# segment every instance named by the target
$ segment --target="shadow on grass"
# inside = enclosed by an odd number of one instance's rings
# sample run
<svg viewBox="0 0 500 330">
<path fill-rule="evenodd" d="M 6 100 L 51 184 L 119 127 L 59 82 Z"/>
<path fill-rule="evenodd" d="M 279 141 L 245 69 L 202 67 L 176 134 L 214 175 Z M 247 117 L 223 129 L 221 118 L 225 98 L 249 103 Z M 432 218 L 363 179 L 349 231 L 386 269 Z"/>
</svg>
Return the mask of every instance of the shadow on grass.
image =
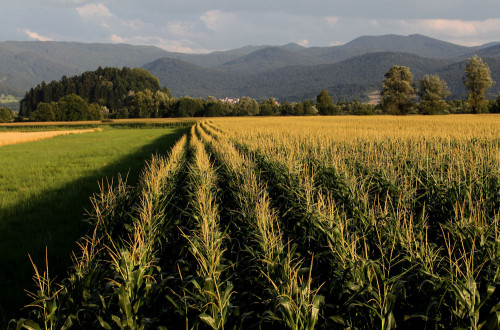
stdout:
<svg viewBox="0 0 500 330">
<path fill-rule="evenodd" d="M 91 205 L 89 197 L 98 190 L 98 182 L 105 178 L 116 178 L 119 172 L 124 179 L 128 175 L 128 184 L 135 185 L 146 160 L 154 153 L 165 154 L 178 138 L 189 129 L 179 128 L 130 154 L 120 160 L 101 169 L 88 176 L 77 179 L 58 189 L 42 192 L 38 198 L 18 204 L 7 210 L 0 210 L 0 329 L 4 327 L 12 317 L 19 317 L 19 309 L 30 302 L 24 290 L 34 291 L 32 276 L 34 272 L 28 257 L 28 252 L 40 271 L 45 269 L 45 246 L 48 251 L 49 274 L 52 279 L 60 280 L 65 277 L 67 269 L 71 264 L 71 252 L 76 249 L 76 241 L 88 231 L 88 225 L 84 222 L 86 209 L 90 209 Z"/>
</svg>

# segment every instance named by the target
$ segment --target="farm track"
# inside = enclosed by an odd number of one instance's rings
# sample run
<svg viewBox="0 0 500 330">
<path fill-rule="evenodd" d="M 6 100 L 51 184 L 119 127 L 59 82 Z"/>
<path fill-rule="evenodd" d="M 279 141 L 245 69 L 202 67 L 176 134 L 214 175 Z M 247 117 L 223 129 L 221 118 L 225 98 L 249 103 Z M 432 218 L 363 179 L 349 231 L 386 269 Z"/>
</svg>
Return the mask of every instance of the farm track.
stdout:
<svg viewBox="0 0 500 330">
<path fill-rule="evenodd" d="M 448 168 L 418 158 L 408 150 L 418 147 L 432 155 L 438 147 L 421 142 L 400 146 L 383 142 L 366 145 L 368 152 L 362 153 L 348 145 L 318 144 L 268 135 L 264 132 L 241 134 L 223 121 L 204 121 L 193 126 L 189 135 L 182 138 L 166 156 L 154 156 L 145 168 L 139 186 L 131 187 L 120 181 L 105 188 L 93 199 L 94 209 L 91 217 L 95 230 L 81 242 L 68 278 L 55 287 L 42 272 L 38 273 L 39 290 L 33 297 L 38 308 L 33 308 L 28 318 L 11 322 L 11 326 L 36 324 L 55 327 L 94 328 L 256 328 L 326 329 L 337 328 L 390 329 L 396 327 L 447 327 L 451 325 L 475 328 L 500 322 L 499 292 L 500 280 L 500 240 L 499 233 L 500 189 L 497 165 L 486 149 L 483 163 L 476 166 Z M 481 142 L 472 141 L 474 150 L 484 148 Z M 458 144 L 457 151 L 468 149 Z M 496 139 L 491 148 L 499 148 Z"/>
</svg>

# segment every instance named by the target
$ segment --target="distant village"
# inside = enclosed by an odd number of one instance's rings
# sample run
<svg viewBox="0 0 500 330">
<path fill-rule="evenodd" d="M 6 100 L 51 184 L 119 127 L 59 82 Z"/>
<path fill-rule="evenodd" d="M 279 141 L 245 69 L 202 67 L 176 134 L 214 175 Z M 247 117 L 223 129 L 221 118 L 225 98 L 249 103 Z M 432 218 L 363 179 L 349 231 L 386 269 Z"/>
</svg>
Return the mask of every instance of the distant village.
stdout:
<svg viewBox="0 0 500 330">
<path fill-rule="evenodd" d="M 232 104 L 237 104 L 240 100 L 240 98 L 231 98 L 225 97 L 227 98 L 219 99 L 218 99 L 219 101 Z M 278 98 L 271 98 L 274 102 L 275 104 L 279 106 L 280 104 L 277 99 Z"/>
</svg>

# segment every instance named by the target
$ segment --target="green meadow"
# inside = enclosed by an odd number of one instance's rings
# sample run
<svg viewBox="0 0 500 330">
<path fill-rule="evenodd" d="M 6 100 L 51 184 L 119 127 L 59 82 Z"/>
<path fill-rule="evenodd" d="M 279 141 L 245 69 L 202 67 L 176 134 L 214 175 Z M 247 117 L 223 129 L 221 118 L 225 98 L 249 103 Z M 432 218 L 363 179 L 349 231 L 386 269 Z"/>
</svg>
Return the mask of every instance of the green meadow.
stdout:
<svg viewBox="0 0 500 330">
<path fill-rule="evenodd" d="M 18 111 L 21 98 L 10 95 L 3 95 L 3 97 L 0 93 L 0 107 L 5 107 L 10 108 L 15 111 Z"/>
<path fill-rule="evenodd" d="M 21 98 L 10 95 L 4 95 L 0 97 L 0 104 L 9 103 L 15 103 L 20 101 L 21 99 Z"/>
<path fill-rule="evenodd" d="M 0 321 L 4 324 L 16 314 L 13 313 L 29 301 L 22 290 L 33 289 L 32 280 L 33 270 L 28 257 L 29 253 L 38 266 L 45 265 L 45 252 L 46 248 L 51 277 L 62 278 L 71 261 L 70 256 L 76 245 L 76 241 L 86 233 L 87 227 L 85 222 L 86 210 L 91 206 L 89 196 L 98 191 L 99 182 L 116 179 L 119 174 L 133 185 L 137 181 L 145 161 L 155 153 L 164 154 L 187 129 L 182 128 L 118 129 L 106 128 L 97 132 L 62 136 L 40 141 L 0 147 L 0 293 Z"/>
</svg>

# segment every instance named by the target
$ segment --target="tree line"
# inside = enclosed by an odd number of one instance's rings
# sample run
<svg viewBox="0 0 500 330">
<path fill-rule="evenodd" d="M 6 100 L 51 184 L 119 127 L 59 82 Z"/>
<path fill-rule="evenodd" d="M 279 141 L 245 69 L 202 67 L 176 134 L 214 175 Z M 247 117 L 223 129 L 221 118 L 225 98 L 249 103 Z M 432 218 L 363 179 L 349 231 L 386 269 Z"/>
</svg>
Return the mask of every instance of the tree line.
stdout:
<svg viewBox="0 0 500 330">
<path fill-rule="evenodd" d="M 334 115 L 345 114 L 358 115 L 381 114 L 405 114 L 416 113 L 427 114 L 500 112 L 500 96 L 494 101 L 486 100 L 485 93 L 493 84 L 488 66 L 479 57 L 475 56 L 467 61 L 463 82 L 468 92 L 468 100 L 446 100 L 450 93 L 446 83 L 436 75 L 427 75 L 416 84 L 408 67 L 394 65 L 385 75 L 382 85 L 381 104 L 363 104 L 359 100 L 335 102 L 325 89 L 318 94 L 315 101 L 311 100 L 300 102 L 278 102 L 272 98 L 259 101 L 244 96 L 236 102 L 226 102 L 209 96 L 205 99 L 188 97 L 173 98 L 169 89 L 160 87 L 159 80 L 144 69 L 114 68 L 100 68 L 95 72 L 90 71 L 71 78 L 64 77 L 58 82 L 54 81 L 48 84 L 44 82 L 27 92 L 20 105 L 20 116 L 35 121 L 65 121 L 134 118 L 189 117 L 244 116 L 275 116 Z M 12 121 L 12 112 L 9 117 L 3 121 Z"/>
<path fill-rule="evenodd" d="M 161 87 L 157 78 L 144 69 L 136 68 L 132 69 L 125 67 L 121 69 L 117 68 L 103 68 L 99 67 L 97 71 L 88 71 L 80 75 L 69 78 L 63 76 L 61 80 L 48 83 L 43 82 L 34 88 L 30 89 L 21 101 L 19 115 L 25 117 L 30 117 L 37 109 L 42 102 L 53 106 L 63 98 L 72 95 L 80 97 L 88 104 L 93 104 L 110 109 L 120 109 L 126 106 L 125 102 L 130 94 L 148 89 L 154 93 L 158 91 L 170 97 L 170 90 Z M 54 108 L 56 117 L 63 114 L 58 113 L 57 109 Z M 60 120 L 72 120 L 63 118 Z"/>
<path fill-rule="evenodd" d="M 357 100 L 350 102 L 337 102 L 331 106 L 322 107 L 311 100 L 300 102 L 286 102 L 278 103 L 273 97 L 259 102 L 248 97 L 242 97 L 236 104 L 209 97 L 205 99 L 188 97 L 172 98 L 158 91 L 154 93 L 148 89 L 131 95 L 124 102 L 124 107 L 112 111 L 106 107 L 93 103 L 88 105 L 86 101 L 78 95 L 72 94 L 63 97 L 58 102 L 40 103 L 35 111 L 28 117 L 32 121 L 69 121 L 115 119 L 140 118 L 216 117 L 231 116 L 297 116 L 346 114 L 359 115 L 368 115 L 382 112 L 380 106 L 364 104 Z"/>
<path fill-rule="evenodd" d="M 433 114 L 450 113 L 452 103 L 444 101 L 451 94 L 445 81 L 436 75 L 425 75 L 418 83 L 418 89 L 413 81 L 413 75 L 408 67 L 400 66 L 394 66 L 385 74 L 385 78 L 382 84 L 383 88 L 382 95 L 382 106 L 389 114 L 405 114 L 412 113 Z M 486 99 L 486 91 L 494 85 L 489 67 L 481 58 L 475 56 L 467 60 L 463 79 L 463 83 L 467 91 L 467 98 L 465 102 L 462 102 L 462 112 L 478 113 L 491 112 L 500 112 L 500 94 L 495 101 L 490 101 Z M 417 96 L 419 100 L 416 102 Z"/>
</svg>

